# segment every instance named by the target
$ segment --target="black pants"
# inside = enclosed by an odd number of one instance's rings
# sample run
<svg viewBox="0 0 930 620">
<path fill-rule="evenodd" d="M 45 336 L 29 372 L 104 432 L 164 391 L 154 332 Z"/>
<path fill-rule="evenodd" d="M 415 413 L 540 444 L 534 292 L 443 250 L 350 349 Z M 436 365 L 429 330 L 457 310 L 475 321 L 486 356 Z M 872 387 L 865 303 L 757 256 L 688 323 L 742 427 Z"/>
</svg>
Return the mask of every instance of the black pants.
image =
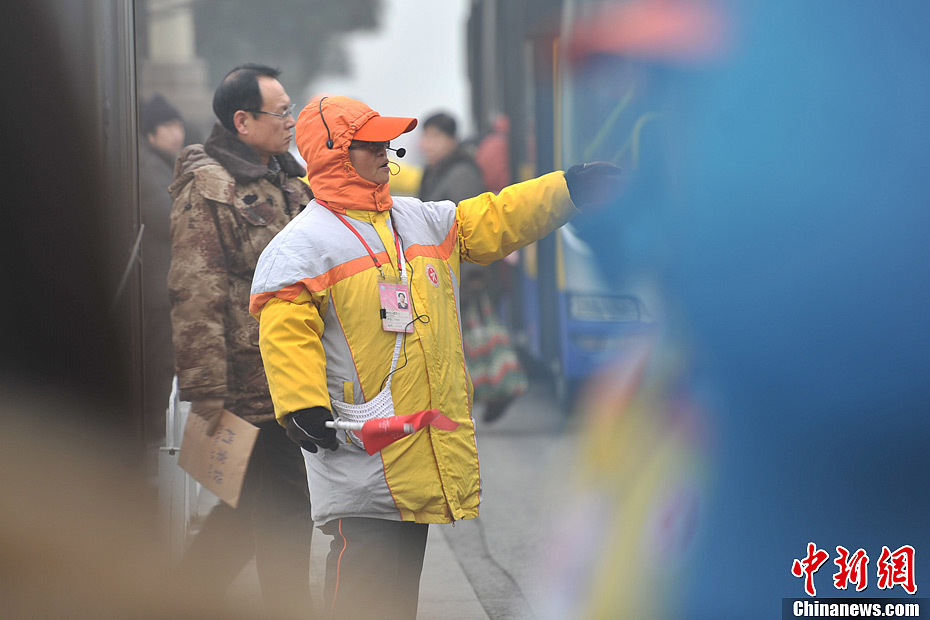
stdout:
<svg viewBox="0 0 930 620">
<path fill-rule="evenodd" d="M 311 520 L 309 494 L 303 457 L 298 446 L 288 439 L 283 428 L 275 421 L 259 424 L 259 434 L 248 465 L 238 506 L 235 510 L 222 502 L 212 509 L 181 562 L 180 577 L 186 586 L 195 587 L 202 595 L 220 599 L 230 584 L 254 555 L 264 602 L 269 611 L 288 617 L 312 618 L 313 614 L 309 584 L 310 547 L 313 524 Z"/>
<path fill-rule="evenodd" d="M 345 518 L 328 522 L 322 529 L 325 533 L 333 536 L 326 566 L 325 600 L 332 619 L 358 620 L 368 618 L 383 620 L 415 620 L 417 612 L 420 579 L 427 541 L 428 525 L 415 523 L 366 518 Z"/>
</svg>

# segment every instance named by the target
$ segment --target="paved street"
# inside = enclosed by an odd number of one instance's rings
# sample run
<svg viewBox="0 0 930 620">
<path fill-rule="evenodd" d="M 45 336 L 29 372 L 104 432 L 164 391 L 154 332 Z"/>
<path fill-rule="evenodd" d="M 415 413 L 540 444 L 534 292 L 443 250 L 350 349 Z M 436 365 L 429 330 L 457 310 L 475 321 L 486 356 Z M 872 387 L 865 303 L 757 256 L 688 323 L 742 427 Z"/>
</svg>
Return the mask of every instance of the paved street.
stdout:
<svg viewBox="0 0 930 620">
<path fill-rule="evenodd" d="M 540 562 L 544 556 L 541 541 L 545 538 L 556 499 L 549 481 L 558 469 L 571 440 L 561 431 L 566 420 L 545 388 L 536 386 L 531 392 L 515 402 L 503 417 L 492 425 L 483 425 L 478 411 L 478 439 L 483 488 L 481 515 L 478 519 L 432 528 L 421 587 L 420 619 L 462 618 L 521 619 L 535 617 L 540 595 Z M 469 600 L 459 608 L 450 601 Z M 449 559 L 454 559 L 459 567 L 450 566 Z"/>
</svg>

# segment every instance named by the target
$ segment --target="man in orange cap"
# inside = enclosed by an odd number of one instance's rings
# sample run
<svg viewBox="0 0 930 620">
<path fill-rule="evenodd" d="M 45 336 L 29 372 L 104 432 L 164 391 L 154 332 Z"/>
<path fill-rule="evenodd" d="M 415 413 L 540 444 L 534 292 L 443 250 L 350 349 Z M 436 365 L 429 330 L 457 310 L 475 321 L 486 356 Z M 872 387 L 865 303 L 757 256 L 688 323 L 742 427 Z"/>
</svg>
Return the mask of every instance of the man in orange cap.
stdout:
<svg viewBox="0 0 930 620">
<path fill-rule="evenodd" d="M 259 258 L 252 285 L 250 310 L 260 323 L 260 347 L 278 420 L 304 451 L 315 522 L 334 537 L 327 563 L 326 598 L 334 618 L 415 618 L 428 525 L 478 517 L 480 481 L 472 411 L 472 388 L 464 360 L 459 312 L 459 276 L 462 261 L 487 264 L 552 232 L 578 212 L 577 207 L 600 197 L 618 171 L 610 164 L 579 166 L 462 201 L 423 202 L 415 198 L 390 196 L 389 142 L 416 127 L 416 118 L 383 117 L 363 103 L 346 97 L 326 97 L 310 102 L 299 115 L 296 128 L 297 146 L 306 162 L 314 199 L 269 245 Z M 369 456 L 360 437 L 325 426 L 335 416 L 357 421 L 436 408 L 459 424 L 453 432 L 425 428 Z M 400 292 L 409 308 L 397 306 Z"/>
</svg>

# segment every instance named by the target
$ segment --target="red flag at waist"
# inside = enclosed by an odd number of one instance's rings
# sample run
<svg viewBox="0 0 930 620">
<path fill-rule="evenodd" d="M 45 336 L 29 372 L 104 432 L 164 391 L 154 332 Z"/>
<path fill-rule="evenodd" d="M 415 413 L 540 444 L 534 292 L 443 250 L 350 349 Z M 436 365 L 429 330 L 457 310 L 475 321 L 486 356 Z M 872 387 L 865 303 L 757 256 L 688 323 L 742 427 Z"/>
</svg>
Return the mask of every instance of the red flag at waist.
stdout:
<svg viewBox="0 0 930 620">
<path fill-rule="evenodd" d="M 436 409 L 430 409 L 407 415 L 373 419 L 366 422 L 359 429 L 353 424 L 339 420 L 333 423 L 327 423 L 328 426 L 345 430 L 353 430 L 359 437 L 369 455 L 374 454 L 395 441 L 429 426 L 445 431 L 455 430 L 459 424 L 453 421 Z"/>
</svg>

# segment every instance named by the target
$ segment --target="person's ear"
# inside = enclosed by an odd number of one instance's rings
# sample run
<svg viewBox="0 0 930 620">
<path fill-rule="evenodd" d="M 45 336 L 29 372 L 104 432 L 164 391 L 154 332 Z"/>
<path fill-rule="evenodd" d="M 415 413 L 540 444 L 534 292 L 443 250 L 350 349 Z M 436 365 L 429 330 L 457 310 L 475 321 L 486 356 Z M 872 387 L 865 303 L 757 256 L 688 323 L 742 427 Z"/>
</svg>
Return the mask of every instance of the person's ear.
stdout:
<svg viewBox="0 0 930 620">
<path fill-rule="evenodd" d="M 250 113 L 244 110 L 237 110 L 234 114 L 233 119 L 233 123 L 236 129 L 239 134 L 248 134 L 248 122 L 251 117 Z"/>
</svg>

